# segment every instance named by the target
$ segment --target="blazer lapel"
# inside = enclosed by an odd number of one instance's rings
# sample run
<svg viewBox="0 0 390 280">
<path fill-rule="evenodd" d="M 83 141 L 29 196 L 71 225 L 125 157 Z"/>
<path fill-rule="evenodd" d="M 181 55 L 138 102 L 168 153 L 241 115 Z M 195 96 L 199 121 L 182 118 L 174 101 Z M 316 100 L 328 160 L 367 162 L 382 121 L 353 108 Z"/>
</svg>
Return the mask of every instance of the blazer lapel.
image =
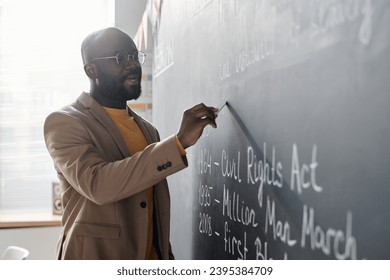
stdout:
<svg viewBox="0 0 390 280">
<path fill-rule="evenodd" d="M 78 99 L 79 102 L 84 105 L 85 109 L 89 109 L 90 113 L 105 127 L 112 136 L 124 157 L 129 157 L 130 153 L 128 150 L 123 138 L 114 123 L 101 105 L 96 102 L 93 98 L 86 93 L 83 93 Z"/>
<path fill-rule="evenodd" d="M 142 120 L 138 114 L 137 114 L 128 107 L 128 111 L 129 115 L 134 117 L 134 119 L 140 128 L 146 139 L 148 144 L 151 144 L 156 142 L 157 141 L 159 140 L 154 136 L 153 136 L 150 130 L 146 125 L 144 121 L 142 121 Z"/>
</svg>

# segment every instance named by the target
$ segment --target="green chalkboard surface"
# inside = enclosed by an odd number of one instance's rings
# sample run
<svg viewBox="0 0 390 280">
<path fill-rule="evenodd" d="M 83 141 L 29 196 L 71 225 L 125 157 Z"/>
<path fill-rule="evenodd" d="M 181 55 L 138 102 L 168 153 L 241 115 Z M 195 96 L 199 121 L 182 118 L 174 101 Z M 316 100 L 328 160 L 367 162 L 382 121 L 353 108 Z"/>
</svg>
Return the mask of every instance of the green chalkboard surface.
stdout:
<svg viewBox="0 0 390 280">
<path fill-rule="evenodd" d="M 207 128 L 197 145 L 188 149 L 189 168 L 169 178 L 172 202 L 172 247 L 178 259 L 390 259 L 390 2 L 383 0 L 331 0 L 271 1 L 239 0 L 233 1 L 211 0 L 162 1 L 161 12 L 154 36 L 153 86 L 153 120 L 163 137 L 176 133 L 184 110 L 198 102 L 220 107 L 217 129 Z"/>
</svg>

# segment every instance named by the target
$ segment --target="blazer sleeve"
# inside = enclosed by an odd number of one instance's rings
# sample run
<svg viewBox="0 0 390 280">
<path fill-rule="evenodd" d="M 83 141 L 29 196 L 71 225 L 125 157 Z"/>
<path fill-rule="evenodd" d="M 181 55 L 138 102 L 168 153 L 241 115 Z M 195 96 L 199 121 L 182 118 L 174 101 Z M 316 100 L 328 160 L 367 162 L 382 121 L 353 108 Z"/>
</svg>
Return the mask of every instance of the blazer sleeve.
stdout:
<svg viewBox="0 0 390 280">
<path fill-rule="evenodd" d="M 56 170 L 61 173 L 72 187 L 76 189 L 79 193 L 95 203 L 101 205 L 114 202 L 129 197 L 154 185 L 168 176 L 186 167 L 187 163 L 186 158 L 181 156 L 176 140 L 177 136 L 173 135 L 161 141 L 148 145 L 144 150 L 124 159 L 110 162 L 103 159 L 100 152 L 93 143 L 92 139 L 85 124 L 79 119 L 67 114 L 56 112 L 46 118 L 44 126 L 44 138 L 49 153 L 53 159 Z"/>
</svg>

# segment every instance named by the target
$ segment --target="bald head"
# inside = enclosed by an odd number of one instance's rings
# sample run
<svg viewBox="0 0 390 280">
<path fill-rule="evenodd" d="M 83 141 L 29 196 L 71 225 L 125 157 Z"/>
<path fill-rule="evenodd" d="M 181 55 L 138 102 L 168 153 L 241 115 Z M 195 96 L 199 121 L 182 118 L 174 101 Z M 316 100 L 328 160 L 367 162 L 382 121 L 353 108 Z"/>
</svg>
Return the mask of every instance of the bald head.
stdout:
<svg viewBox="0 0 390 280">
<path fill-rule="evenodd" d="M 114 27 L 111 27 L 103 29 L 94 32 L 88 35 L 83 41 L 81 47 L 81 52 L 84 65 L 91 62 L 92 59 L 96 57 L 107 56 L 112 55 L 116 52 L 123 50 L 124 46 L 136 50 L 136 47 L 132 39 L 126 33 L 119 29 Z"/>
<path fill-rule="evenodd" d="M 124 32 L 117 28 L 111 27 L 96 31 L 87 36 L 82 43 L 81 50 L 84 66 L 84 70 L 90 81 L 90 95 L 102 105 L 106 107 L 122 109 L 126 108 L 126 101 L 136 99 L 140 96 L 142 89 L 141 90 L 142 69 L 140 64 L 133 58 L 133 54 L 137 54 L 137 47 L 131 38 Z M 119 57 L 122 58 L 119 63 Z M 124 58 L 123 54 L 127 55 Z"/>
</svg>

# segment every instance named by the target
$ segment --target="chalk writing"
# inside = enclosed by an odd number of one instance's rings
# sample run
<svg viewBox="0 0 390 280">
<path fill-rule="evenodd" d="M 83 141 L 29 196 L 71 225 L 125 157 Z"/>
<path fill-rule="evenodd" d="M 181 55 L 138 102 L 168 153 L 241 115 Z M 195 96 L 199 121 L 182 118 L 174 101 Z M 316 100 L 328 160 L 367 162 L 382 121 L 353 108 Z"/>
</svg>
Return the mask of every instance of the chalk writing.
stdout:
<svg viewBox="0 0 390 280">
<path fill-rule="evenodd" d="M 271 203 L 269 197 L 267 197 L 266 215 L 265 229 L 265 233 L 269 232 L 268 231 L 269 226 L 271 228 L 274 240 L 278 239 L 289 246 L 293 246 L 298 242 L 294 239 L 291 239 L 290 232 L 291 231 L 289 223 L 286 221 L 276 220 L 275 208 L 275 204 L 273 200 Z"/>
<path fill-rule="evenodd" d="M 223 196 L 223 210 L 222 212 L 223 216 L 227 216 L 231 220 L 240 223 L 244 225 L 250 225 L 256 228 L 258 224 L 256 221 L 256 214 L 254 210 L 246 205 L 244 200 L 240 200 L 240 195 L 235 192 L 230 196 L 229 190 L 224 185 Z"/>
<path fill-rule="evenodd" d="M 209 149 L 205 149 L 207 148 L 200 150 L 199 165 L 199 172 L 200 174 L 207 173 L 211 174 L 212 158 Z"/>
<path fill-rule="evenodd" d="M 161 42 L 155 46 L 154 55 L 154 66 L 153 75 L 155 79 L 172 66 L 173 66 L 174 62 L 174 38 L 172 37 L 165 41 Z"/>
<path fill-rule="evenodd" d="M 313 34 L 325 33 L 336 27 L 359 19 L 360 15 L 362 17 L 358 37 L 361 43 L 365 45 L 369 44 L 371 38 L 372 28 L 372 21 L 373 11 L 372 0 L 351 0 L 349 1 L 316 1 L 316 5 L 313 5 L 313 9 L 311 22 L 311 26 L 313 29 Z"/>
<path fill-rule="evenodd" d="M 314 191 L 318 192 L 322 192 L 322 187 L 317 184 L 316 179 L 316 170 L 318 163 L 316 157 L 317 153 L 317 149 L 316 145 L 313 146 L 312 153 L 312 161 L 310 165 L 304 164 L 300 165 L 299 162 L 298 149 L 296 144 L 294 142 L 293 146 L 292 159 L 292 164 L 291 179 L 290 184 L 291 190 L 294 190 L 296 184 L 297 192 L 302 194 L 302 190 L 312 187 Z M 310 180 L 305 180 L 307 173 L 310 173 Z"/>
<path fill-rule="evenodd" d="M 220 25 L 224 25 L 226 23 L 227 17 L 226 15 L 227 7 L 228 2 L 223 0 L 218 0 L 218 21 Z"/>
<path fill-rule="evenodd" d="M 211 206 L 211 200 L 212 202 L 211 195 L 211 190 L 214 188 L 207 185 L 200 184 L 199 191 L 199 204 L 206 207 Z"/>
<path fill-rule="evenodd" d="M 199 232 L 205 234 L 209 236 L 212 236 L 213 233 L 212 228 L 212 217 L 205 213 L 199 213 Z"/>
<path fill-rule="evenodd" d="M 258 190 L 258 200 L 260 207 L 262 207 L 263 201 L 263 189 L 265 183 L 269 185 L 275 186 L 281 188 L 283 183 L 282 165 L 280 161 L 276 163 L 275 151 L 275 147 L 272 148 L 272 154 L 271 167 L 267 157 L 267 153 L 266 143 L 263 144 L 263 156 L 261 159 L 257 159 L 257 156 L 252 146 L 248 146 L 247 151 L 247 184 L 255 184 L 260 182 Z"/>
<path fill-rule="evenodd" d="M 230 235 L 231 231 L 229 228 L 229 226 L 228 222 L 225 222 L 224 227 L 224 241 L 225 247 L 224 245 L 225 252 L 227 252 L 232 255 L 234 255 L 238 254 L 237 258 L 242 260 L 246 260 L 246 256 L 248 251 L 247 244 L 247 233 L 243 231 L 243 238 L 241 239 L 233 235 L 233 236 Z"/>
<path fill-rule="evenodd" d="M 220 57 L 219 72 L 218 70 L 220 81 L 224 80 L 232 76 L 230 65 L 230 61 L 228 57 L 227 51 L 224 49 L 223 48 L 220 52 Z"/>
<path fill-rule="evenodd" d="M 304 204 L 303 211 L 302 231 L 301 244 L 302 248 L 306 246 L 306 238 L 309 237 L 310 247 L 313 251 L 319 249 L 326 255 L 330 255 L 333 254 L 336 259 L 357 259 L 357 243 L 355 238 L 352 234 L 352 213 L 348 210 L 346 220 L 346 229 L 345 231 L 329 228 L 325 230 L 319 225 L 315 225 L 315 212 L 313 208 L 309 208 Z M 344 252 L 340 252 L 340 246 L 344 246 Z"/>
<path fill-rule="evenodd" d="M 252 65 L 258 62 L 274 53 L 274 46 L 272 41 L 261 40 L 247 45 L 235 55 L 235 69 L 237 73 L 243 72 Z"/>
<path fill-rule="evenodd" d="M 352 211 L 347 211 L 345 230 L 337 229 L 330 227 L 325 228 L 316 222 L 314 208 L 303 203 L 301 224 L 293 227 L 289 218 L 281 214 L 276 205 L 275 199 L 268 195 L 266 197 L 266 204 L 263 208 L 264 186 L 273 186 L 282 191 L 284 173 L 282 162 L 277 160 L 277 150 L 275 146 L 271 147 L 271 152 L 267 151 L 267 144 L 263 142 L 263 148 L 260 152 L 249 144 L 246 148 L 246 154 L 239 150 L 234 152 L 222 148 L 220 152 L 220 160 L 213 160 L 215 152 L 205 148 L 199 150 L 199 174 L 201 178 L 198 189 L 199 204 L 201 208 L 199 215 L 199 231 L 203 236 L 214 237 L 223 241 L 225 252 L 235 259 L 247 259 L 249 252 L 257 259 L 273 259 L 269 255 L 270 245 L 275 243 L 282 244 L 286 249 L 281 258 L 288 259 L 288 248 L 307 248 L 313 251 L 321 251 L 324 255 L 340 259 L 357 259 L 357 242 L 352 232 Z M 299 194 L 310 189 L 319 195 L 325 190 L 318 183 L 316 173 L 319 167 L 317 156 L 318 147 L 314 144 L 311 150 L 311 159 L 309 163 L 302 163 L 299 154 L 298 145 L 293 142 L 291 150 L 291 163 L 290 186 L 284 190 Z M 257 206 L 249 203 L 247 195 L 240 195 L 244 188 L 249 188 L 254 185 L 258 185 L 258 191 Z M 211 186 L 211 178 L 215 178 L 215 174 L 223 178 L 224 183 Z M 259 235 L 248 234 L 248 230 L 258 230 L 266 235 L 265 243 Z M 241 180 L 240 171 L 246 169 L 246 180 Z M 224 221 L 222 229 L 220 222 L 221 217 Z M 248 238 L 255 238 L 248 243 Z M 201 183 L 205 179 L 209 183 Z M 237 227 L 244 227 L 237 231 Z M 261 156 L 256 154 L 261 152 Z M 210 213 L 208 209 L 213 209 Z M 219 218 L 214 218 L 215 214 Z"/>
<path fill-rule="evenodd" d="M 229 156 L 224 149 L 222 152 L 221 159 L 221 166 L 222 176 L 232 178 L 239 182 L 241 182 L 242 181 L 240 175 L 240 152 L 237 153 L 237 157 L 236 158 L 232 157 L 229 157 Z"/>
</svg>

